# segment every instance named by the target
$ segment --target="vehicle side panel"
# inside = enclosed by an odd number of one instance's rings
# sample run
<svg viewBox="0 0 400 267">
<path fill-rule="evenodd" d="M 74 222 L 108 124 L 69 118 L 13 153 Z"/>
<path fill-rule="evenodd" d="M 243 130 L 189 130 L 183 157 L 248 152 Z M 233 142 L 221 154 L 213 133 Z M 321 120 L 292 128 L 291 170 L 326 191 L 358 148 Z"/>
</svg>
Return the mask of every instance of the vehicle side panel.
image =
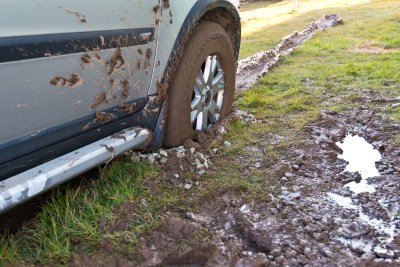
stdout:
<svg viewBox="0 0 400 267">
<path fill-rule="evenodd" d="M 0 0 L 0 111 L 2 115 L 0 121 L 0 164 L 7 162 L 45 147 L 75 137 L 80 134 L 128 115 L 137 110 L 137 106 L 118 108 L 114 114 L 114 109 L 123 104 L 135 102 L 135 105 L 146 102 L 136 100 L 146 98 L 153 71 L 158 34 L 155 7 L 159 4 L 159 0 L 97 1 L 62 1 L 44 0 L 40 1 Z M 80 122 L 80 129 L 69 136 L 65 136 L 72 122 Z M 35 138 L 46 135 L 51 132 L 56 138 L 47 138 L 46 142 L 35 142 Z M 24 144 L 23 149 L 11 149 L 19 144 Z M 16 153 L 5 153 L 5 149 Z M 59 135 L 53 134 L 59 130 Z"/>
</svg>

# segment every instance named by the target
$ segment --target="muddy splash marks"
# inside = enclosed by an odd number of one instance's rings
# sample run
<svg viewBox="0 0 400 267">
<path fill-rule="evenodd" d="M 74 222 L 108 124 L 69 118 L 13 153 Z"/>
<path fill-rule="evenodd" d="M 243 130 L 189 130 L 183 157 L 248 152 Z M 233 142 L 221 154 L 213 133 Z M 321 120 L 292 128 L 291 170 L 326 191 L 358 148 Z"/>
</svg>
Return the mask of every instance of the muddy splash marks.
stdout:
<svg viewBox="0 0 400 267">
<path fill-rule="evenodd" d="M 69 79 L 63 78 L 65 77 L 57 76 L 55 77 L 49 81 L 50 84 L 59 87 L 64 87 L 75 88 L 80 86 L 84 83 L 83 82 L 81 78 L 78 74 L 72 74 Z"/>
<path fill-rule="evenodd" d="M 129 81 L 127 80 L 123 80 L 125 81 L 121 81 L 123 91 L 122 89 L 122 97 L 126 99 L 127 98 L 129 97 Z"/>
<path fill-rule="evenodd" d="M 108 74 L 109 75 L 113 73 L 115 69 L 118 69 L 122 67 L 125 63 L 124 59 L 123 59 L 121 50 L 122 49 L 118 48 L 117 49 L 114 53 L 110 59 L 107 63 L 108 64 L 110 64 L 110 68 Z"/>
<path fill-rule="evenodd" d="M 91 107 L 91 109 L 95 109 L 99 106 L 104 103 L 107 103 L 107 94 L 104 92 L 101 93 L 94 98 L 94 101 Z"/>
</svg>

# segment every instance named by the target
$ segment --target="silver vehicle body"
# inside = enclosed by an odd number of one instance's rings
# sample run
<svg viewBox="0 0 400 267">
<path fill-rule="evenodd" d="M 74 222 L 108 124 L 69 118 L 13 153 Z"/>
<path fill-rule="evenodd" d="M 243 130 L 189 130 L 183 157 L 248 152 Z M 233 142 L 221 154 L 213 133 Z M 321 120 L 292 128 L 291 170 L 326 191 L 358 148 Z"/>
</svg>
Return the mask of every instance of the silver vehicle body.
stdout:
<svg viewBox="0 0 400 267">
<path fill-rule="evenodd" d="M 133 143 L 124 150 L 139 145 L 145 146 L 150 142 L 160 144 L 163 99 L 160 91 L 167 86 L 185 39 L 198 21 L 205 18 L 219 22 L 231 33 L 235 48 L 239 50 L 240 26 L 238 14 L 238 0 L 221 1 L 203 0 L 117 0 L 113 1 L 41 0 L 30 1 L 18 0 L 0 0 L 0 171 L 0 212 L 5 210 L 86 170 L 106 160 L 104 157 L 80 168 L 76 171 L 46 184 L 47 178 L 41 174 L 42 188 L 29 191 L 36 178 L 14 178 L 34 169 L 41 173 L 40 166 L 51 160 L 55 161 L 62 156 L 104 139 L 122 130 L 132 127 L 148 128 L 137 143 Z M 115 155 L 103 147 L 101 150 L 111 158 Z"/>
</svg>

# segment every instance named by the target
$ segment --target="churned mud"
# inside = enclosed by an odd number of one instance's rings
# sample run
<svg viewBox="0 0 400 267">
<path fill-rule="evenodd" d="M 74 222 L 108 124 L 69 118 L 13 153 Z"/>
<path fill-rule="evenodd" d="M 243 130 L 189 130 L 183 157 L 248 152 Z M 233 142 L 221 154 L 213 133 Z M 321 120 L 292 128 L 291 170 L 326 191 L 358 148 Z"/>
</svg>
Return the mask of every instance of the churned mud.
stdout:
<svg viewBox="0 0 400 267">
<path fill-rule="evenodd" d="M 300 134 L 303 141 L 284 152 L 276 162 L 265 162 L 256 155 L 263 152 L 253 143 L 247 148 L 255 154 L 254 158 L 237 157 L 248 169 L 257 168 L 272 187 L 266 201 L 255 200 L 247 201 L 236 192 L 227 190 L 203 203 L 195 210 L 183 210 L 179 213 L 166 213 L 167 219 L 164 225 L 141 238 L 135 254 L 125 254 L 115 248 L 105 239 L 99 244 L 100 250 L 96 255 L 79 254 L 72 259 L 71 266 L 82 266 L 86 262 L 99 262 L 100 266 L 119 266 L 118 262 L 127 266 L 393 266 L 400 265 L 400 194 L 400 148 L 391 145 L 392 135 L 400 131 L 400 125 L 387 123 L 380 107 L 373 109 L 349 109 L 341 113 L 323 109 L 318 119 L 307 125 Z M 247 112 L 237 110 L 232 116 L 220 122 L 206 132 L 197 134 L 195 140 L 187 140 L 182 147 L 145 154 L 133 152 L 132 161 L 141 160 L 160 165 L 165 180 L 187 190 L 195 197 L 197 188 L 202 185 L 203 174 L 215 172 L 214 160 L 219 154 L 219 149 L 209 149 L 208 144 L 213 141 L 227 147 L 232 144 L 224 140 L 223 134 L 229 130 L 227 124 L 233 117 L 245 123 L 263 124 Z M 127 203 L 116 213 L 124 213 L 114 225 L 108 225 L 99 217 L 99 227 L 110 233 L 122 232 L 128 229 L 130 217 L 135 215 L 136 204 Z M 367 103 L 378 98 L 382 101 L 381 107 L 400 104 L 400 100 L 382 98 L 366 90 L 362 101 Z M 285 137 L 268 135 L 264 137 L 267 142 L 278 144 L 285 141 Z M 248 176 L 244 172 L 243 179 Z"/>
</svg>

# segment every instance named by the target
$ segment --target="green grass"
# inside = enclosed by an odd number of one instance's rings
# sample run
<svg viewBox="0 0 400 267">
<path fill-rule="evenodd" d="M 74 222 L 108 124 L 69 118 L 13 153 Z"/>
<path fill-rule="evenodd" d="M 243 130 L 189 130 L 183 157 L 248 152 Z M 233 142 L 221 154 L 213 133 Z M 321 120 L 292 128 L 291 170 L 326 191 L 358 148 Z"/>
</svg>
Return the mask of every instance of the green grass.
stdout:
<svg viewBox="0 0 400 267">
<path fill-rule="evenodd" d="M 288 150 L 304 141 L 304 125 L 317 119 L 321 109 L 331 109 L 341 111 L 365 104 L 360 101 L 364 94 L 364 90 L 372 90 L 388 98 L 398 97 L 400 93 L 400 38 L 398 31 L 400 24 L 400 2 L 394 1 L 375 1 L 368 4 L 337 9 L 332 8 L 296 14 L 288 21 L 262 29 L 252 35 L 243 38 L 241 58 L 274 47 L 282 37 L 295 30 L 302 30 L 311 22 L 328 13 L 337 13 L 343 18 L 344 24 L 315 34 L 313 38 L 295 50 L 293 54 L 282 59 L 254 88 L 243 93 L 234 103 L 237 108 L 251 110 L 262 123 L 245 125 L 236 119 L 230 123 L 231 130 L 223 137 L 234 145 L 228 148 L 213 143 L 219 150 L 219 155 L 212 160 L 217 170 L 204 176 L 201 187 L 196 188 L 193 196 L 160 178 L 160 171 L 156 168 L 143 163 L 132 163 L 128 158 L 117 160 L 100 172 L 100 179 L 82 181 L 81 185 L 61 193 L 54 191 L 54 196 L 34 221 L 11 238 L 0 239 L 0 259 L 20 265 L 31 265 L 38 262 L 45 263 L 67 264 L 73 254 L 80 250 L 94 253 L 99 242 L 104 239 L 114 244 L 121 253 L 128 250 L 134 251 L 138 238 L 162 224 L 166 210 L 173 210 L 176 205 L 181 210 L 194 210 L 204 202 L 219 198 L 225 192 L 239 195 L 247 201 L 268 201 L 269 195 L 278 193 L 279 177 L 272 176 L 268 169 L 287 156 Z M 124 231 L 110 233 L 107 229 L 124 216 L 120 208 L 131 203 L 137 207 L 129 217 L 130 227 Z M 262 169 L 250 168 L 254 161 L 254 152 L 248 150 L 248 146 L 257 146 L 263 152 Z M 400 122 L 400 108 L 388 108 L 385 112 L 386 116 L 395 121 Z M 362 47 L 387 49 L 386 53 L 362 53 Z M 199 240 L 209 240 L 210 234 L 206 228 L 197 234 Z M 258 3 L 253 6 L 243 6 L 242 10 L 260 7 L 271 3 Z M 271 134 L 282 137 L 282 142 L 271 143 Z M 103 216 L 106 220 L 106 229 L 99 229 L 99 221 Z M 400 145 L 400 138 L 398 134 L 392 138 L 394 145 Z M 140 199 L 147 199 L 147 208 L 140 205 Z"/>
<path fill-rule="evenodd" d="M 123 250 L 127 247 L 134 248 L 137 243 L 138 236 L 154 228 L 162 221 L 164 208 L 170 205 L 174 205 L 179 201 L 176 187 L 166 184 L 159 179 L 159 171 L 152 166 L 138 162 L 132 163 L 128 157 L 116 161 L 105 169 L 100 171 L 100 179 L 83 181 L 80 186 L 60 194 L 56 188 L 51 201 L 45 205 L 43 212 L 39 214 L 32 225 L 24 229 L 12 238 L 0 240 L 0 254 L 2 259 L 17 264 L 41 262 L 42 263 L 56 263 L 67 264 L 73 254 L 78 252 L 78 247 L 87 252 L 94 252 L 100 240 L 105 239 Z M 116 221 L 125 216 L 129 219 L 129 229 L 112 233 L 109 231 Z M 134 213 L 130 214 L 121 214 L 121 208 L 125 205 L 135 206 Z M 103 217 L 107 220 L 104 229 L 100 229 L 99 220 Z M 147 203 L 146 207 L 140 204 L 141 199 L 145 199 Z M 121 246 L 122 242 L 124 239 L 124 246 Z"/>
</svg>

